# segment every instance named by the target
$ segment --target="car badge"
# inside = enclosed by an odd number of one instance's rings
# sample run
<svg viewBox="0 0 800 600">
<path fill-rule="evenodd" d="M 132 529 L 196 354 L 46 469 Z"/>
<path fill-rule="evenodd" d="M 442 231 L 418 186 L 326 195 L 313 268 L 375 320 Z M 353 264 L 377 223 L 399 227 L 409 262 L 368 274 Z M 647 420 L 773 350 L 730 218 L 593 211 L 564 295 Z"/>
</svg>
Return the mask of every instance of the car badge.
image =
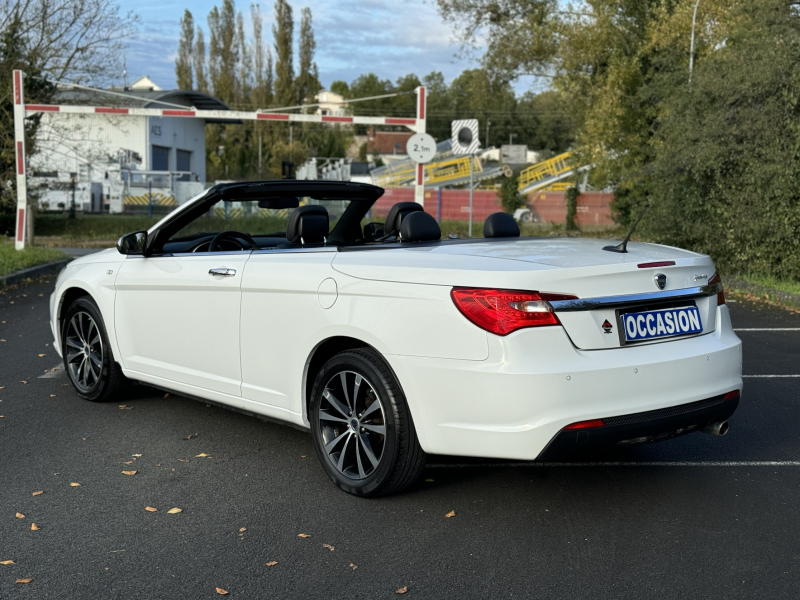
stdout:
<svg viewBox="0 0 800 600">
<path fill-rule="evenodd" d="M 603 331 L 604 329 L 604 333 L 609 334 L 611 333 L 613 328 L 610 322 L 606 319 L 603 323 L 602 326 Z"/>
<path fill-rule="evenodd" d="M 666 275 L 659 273 L 654 276 L 654 281 L 657 287 L 662 290 L 666 287 L 667 279 Z"/>
</svg>

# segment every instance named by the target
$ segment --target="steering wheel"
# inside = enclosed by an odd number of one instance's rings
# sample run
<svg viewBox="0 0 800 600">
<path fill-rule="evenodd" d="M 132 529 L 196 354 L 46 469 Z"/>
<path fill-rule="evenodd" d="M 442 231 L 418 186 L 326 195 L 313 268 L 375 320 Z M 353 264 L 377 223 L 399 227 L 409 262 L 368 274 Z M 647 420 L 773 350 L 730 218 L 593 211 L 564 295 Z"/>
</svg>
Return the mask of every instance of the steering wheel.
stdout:
<svg viewBox="0 0 800 600">
<path fill-rule="evenodd" d="M 241 246 L 244 251 L 245 247 L 237 238 L 244 239 L 249 245 L 251 250 L 259 250 L 260 248 L 250 235 L 242 232 L 234 231 L 224 231 L 217 234 L 209 243 L 208 252 L 213 252 L 217 250 L 218 243 L 223 239 L 234 242 Z"/>
</svg>

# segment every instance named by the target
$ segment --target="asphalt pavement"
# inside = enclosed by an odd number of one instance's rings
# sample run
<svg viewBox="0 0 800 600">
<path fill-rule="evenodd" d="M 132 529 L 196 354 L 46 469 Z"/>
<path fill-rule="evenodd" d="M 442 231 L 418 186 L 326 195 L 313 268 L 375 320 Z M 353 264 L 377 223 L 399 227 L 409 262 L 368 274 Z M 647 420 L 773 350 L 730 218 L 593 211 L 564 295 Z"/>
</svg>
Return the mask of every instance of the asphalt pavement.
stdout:
<svg viewBox="0 0 800 600">
<path fill-rule="evenodd" d="M 53 285 L 51 280 L 0 292 L 0 564 L 0 594 L 0 598 L 216 598 L 221 588 L 232 598 L 390 598 L 406 587 L 404 598 L 789 598 L 798 596 L 800 552 L 800 377 L 764 377 L 800 375 L 800 314 L 731 302 L 734 325 L 744 342 L 745 392 L 726 438 L 695 434 L 661 443 L 595 455 L 571 465 L 547 466 L 430 457 L 423 481 L 406 494 L 377 500 L 360 500 L 337 490 L 320 469 L 307 433 L 147 388 L 117 403 L 94 404 L 78 399 L 62 372 L 47 372 L 61 362 L 52 347 L 46 304 Z"/>
</svg>

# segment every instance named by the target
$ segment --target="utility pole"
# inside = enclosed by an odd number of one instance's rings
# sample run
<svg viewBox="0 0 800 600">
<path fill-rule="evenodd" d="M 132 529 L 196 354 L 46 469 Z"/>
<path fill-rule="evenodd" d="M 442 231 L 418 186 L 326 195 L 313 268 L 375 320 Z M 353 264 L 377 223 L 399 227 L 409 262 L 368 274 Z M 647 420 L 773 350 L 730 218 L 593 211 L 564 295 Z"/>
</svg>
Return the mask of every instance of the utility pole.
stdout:
<svg viewBox="0 0 800 600">
<path fill-rule="evenodd" d="M 472 239 L 473 219 L 473 203 L 474 171 L 473 164 L 475 155 L 469 155 L 470 159 L 470 172 L 469 195 L 469 216 L 468 237 Z"/>
<path fill-rule="evenodd" d="M 509 136 L 509 145 L 512 145 L 513 143 L 513 138 L 518 136 L 517 135 L 517 134 L 510 133 Z"/>
<path fill-rule="evenodd" d="M 489 131 L 490 121 L 487 117 L 486 126 L 486 127 L 485 147 L 488 148 L 490 147 L 489 140 Z"/>
</svg>

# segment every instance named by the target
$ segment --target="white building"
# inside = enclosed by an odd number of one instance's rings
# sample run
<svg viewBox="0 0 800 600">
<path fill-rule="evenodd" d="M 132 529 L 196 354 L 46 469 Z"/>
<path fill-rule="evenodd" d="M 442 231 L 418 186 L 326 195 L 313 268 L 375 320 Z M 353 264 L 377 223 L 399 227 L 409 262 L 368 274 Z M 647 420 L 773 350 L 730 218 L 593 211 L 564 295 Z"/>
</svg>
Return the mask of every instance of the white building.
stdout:
<svg viewBox="0 0 800 600">
<path fill-rule="evenodd" d="M 100 212 L 105 205 L 113 212 L 122 212 L 122 204 L 131 204 L 126 198 L 135 198 L 156 188 L 160 197 L 172 197 L 172 204 L 181 202 L 185 194 L 199 193 L 205 187 L 206 173 L 205 125 L 209 122 L 237 122 L 223 119 L 216 120 L 176 117 L 154 117 L 105 114 L 73 114 L 43 113 L 35 142 L 37 152 L 31 156 L 31 190 L 39 189 L 40 203 L 48 203 L 43 208 L 60 209 L 64 201 L 57 198 L 68 188 L 70 197 L 73 177 L 81 190 L 93 189 L 93 197 L 103 188 L 100 203 L 95 196 L 89 202 L 89 210 Z M 57 103 L 102 106 L 135 106 L 149 108 L 193 107 L 199 110 L 231 110 L 223 102 L 207 94 L 191 91 L 163 91 L 145 76 L 127 88 L 115 92 L 125 94 L 128 98 L 91 92 L 64 90 L 58 94 Z"/>
<path fill-rule="evenodd" d="M 314 98 L 319 104 L 316 111 L 316 115 L 329 116 L 347 116 L 346 109 L 347 103 L 342 95 L 326 90 L 321 90 Z"/>
</svg>

